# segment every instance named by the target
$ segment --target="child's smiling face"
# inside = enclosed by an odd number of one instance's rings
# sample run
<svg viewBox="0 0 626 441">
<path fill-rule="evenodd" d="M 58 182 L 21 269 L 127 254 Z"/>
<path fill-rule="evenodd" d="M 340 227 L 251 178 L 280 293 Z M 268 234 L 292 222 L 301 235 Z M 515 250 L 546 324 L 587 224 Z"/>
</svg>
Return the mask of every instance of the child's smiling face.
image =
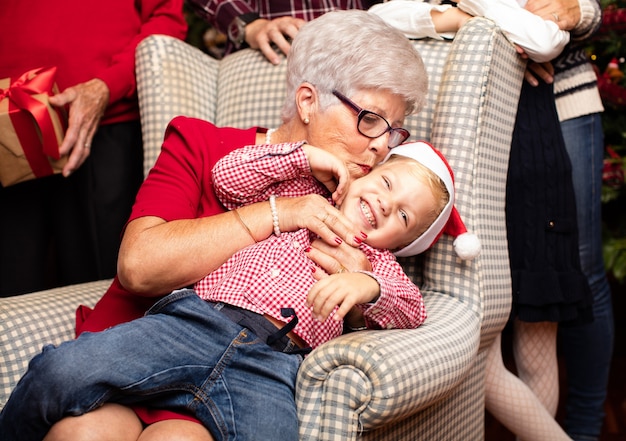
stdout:
<svg viewBox="0 0 626 441">
<path fill-rule="evenodd" d="M 384 248 L 392 250 L 403 247 L 418 237 L 434 220 L 437 203 L 430 187 L 426 180 L 415 172 L 410 161 L 392 161 L 377 166 L 368 175 L 352 181 L 340 209 L 356 226 L 368 236 L 365 242 L 376 248 Z"/>
</svg>

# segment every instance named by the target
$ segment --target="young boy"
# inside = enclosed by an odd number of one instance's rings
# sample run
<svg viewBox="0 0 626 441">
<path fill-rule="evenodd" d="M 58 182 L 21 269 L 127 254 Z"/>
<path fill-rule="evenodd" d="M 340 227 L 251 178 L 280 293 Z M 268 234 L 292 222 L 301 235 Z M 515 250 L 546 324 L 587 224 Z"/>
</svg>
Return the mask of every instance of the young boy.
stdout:
<svg viewBox="0 0 626 441">
<path fill-rule="evenodd" d="M 288 317 L 297 316 L 294 339 L 313 348 L 341 334 L 344 317 L 349 316 L 347 326 L 377 329 L 396 328 L 415 328 L 427 318 L 419 290 L 404 273 L 390 250 L 403 255 L 419 254 L 431 245 L 443 227 L 437 218 L 448 219 L 454 196 L 451 174 L 444 159 L 429 144 L 422 142 L 402 145 L 393 149 L 384 162 L 374 167 L 370 173 L 350 183 L 346 181 L 348 173 L 342 160 L 323 150 L 301 142 L 287 144 L 252 146 L 236 150 L 219 161 L 213 169 L 213 180 L 216 193 L 224 205 L 233 211 L 246 229 L 245 223 L 237 211 L 237 207 L 282 196 L 293 197 L 308 194 L 319 194 L 338 204 L 340 211 L 361 229 L 364 238 L 361 247 L 371 264 L 371 271 L 363 272 L 342 271 L 316 281 L 314 264 L 306 257 L 313 238 L 308 230 L 282 233 L 276 221 L 274 236 L 250 246 L 237 253 L 221 267 L 197 283 L 194 288 L 202 299 L 226 304 L 264 315 L 281 328 L 286 318 L 282 308 L 291 308 Z M 274 219 L 279 220 L 279 213 L 271 209 Z"/>
</svg>

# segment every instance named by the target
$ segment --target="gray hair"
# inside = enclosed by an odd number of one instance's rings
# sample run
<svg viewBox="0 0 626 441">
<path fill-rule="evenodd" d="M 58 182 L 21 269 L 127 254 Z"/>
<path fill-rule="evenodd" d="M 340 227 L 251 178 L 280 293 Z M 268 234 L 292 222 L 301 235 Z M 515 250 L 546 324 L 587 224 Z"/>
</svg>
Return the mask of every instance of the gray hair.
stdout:
<svg viewBox="0 0 626 441">
<path fill-rule="evenodd" d="M 358 10 L 347 10 L 330 12 L 305 24 L 294 38 L 287 60 L 287 95 L 282 111 L 282 119 L 287 122 L 296 116 L 295 95 L 297 89 L 303 82 L 308 82 L 315 86 L 320 97 L 321 108 L 325 109 L 336 102 L 331 90 L 336 90 L 349 97 L 358 90 L 385 90 L 402 97 L 406 104 L 406 115 L 419 112 L 425 104 L 428 85 L 427 75 L 421 56 L 406 37 L 399 31 L 387 24 L 379 17 L 366 11 Z"/>
</svg>

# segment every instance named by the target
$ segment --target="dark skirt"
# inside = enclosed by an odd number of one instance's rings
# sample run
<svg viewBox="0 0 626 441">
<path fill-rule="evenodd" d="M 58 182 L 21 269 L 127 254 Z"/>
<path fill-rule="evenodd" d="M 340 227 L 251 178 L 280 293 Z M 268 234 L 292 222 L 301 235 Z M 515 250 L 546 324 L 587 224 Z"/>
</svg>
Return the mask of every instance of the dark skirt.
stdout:
<svg viewBox="0 0 626 441">
<path fill-rule="evenodd" d="M 555 105 L 552 86 L 540 81 L 539 86 L 533 87 L 524 81 L 513 136 L 507 181 L 506 210 L 507 233 L 512 277 L 513 296 L 512 317 L 529 322 L 545 321 L 566 323 L 584 323 L 592 320 L 592 299 L 591 292 L 580 265 L 575 197 L 572 182 L 571 166 L 562 135 Z"/>
</svg>

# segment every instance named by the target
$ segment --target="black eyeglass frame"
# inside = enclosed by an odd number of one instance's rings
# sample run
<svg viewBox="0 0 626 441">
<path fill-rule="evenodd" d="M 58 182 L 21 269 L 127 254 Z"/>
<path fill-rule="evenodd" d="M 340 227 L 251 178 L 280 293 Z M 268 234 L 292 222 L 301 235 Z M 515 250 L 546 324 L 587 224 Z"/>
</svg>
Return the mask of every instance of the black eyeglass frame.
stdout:
<svg viewBox="0 0 626 441">
<path fill-rule="evenodd" d="M 371 139 L 374 139 L 384 135 L 386 133 L 390 133 L 388 144 L 388 148 L 391 149 L 401 144 L 410 137 L 410 132 L 404 128 L 393 128 L 384 117 L 374 112 L 362 108 L 347 97 L 336 90 L 331 91 L 334 96 L 338 98 L 341 102 L 349 107 L 357 113 L 357 129 L 361 135 Z M 366 134 L 361 130 L 360 126 L 363 119 L 368 114 L 376 116 L 386 123 L 387 128 L 379 134 L 374 136 Z"/>
</svg>

